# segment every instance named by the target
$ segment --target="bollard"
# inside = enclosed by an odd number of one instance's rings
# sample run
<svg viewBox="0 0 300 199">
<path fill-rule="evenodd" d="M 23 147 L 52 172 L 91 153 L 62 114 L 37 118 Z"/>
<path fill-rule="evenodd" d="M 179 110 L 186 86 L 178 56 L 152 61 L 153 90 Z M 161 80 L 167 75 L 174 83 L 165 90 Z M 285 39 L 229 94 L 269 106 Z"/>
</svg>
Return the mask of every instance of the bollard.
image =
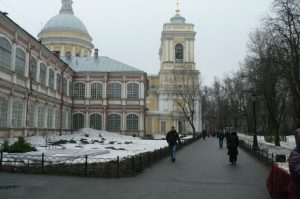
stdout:
<svg viewBox="0 0 300 199">
<path fill-rule="evenodd" d="M 140 153 L 139 157 L 139 161 L 140 171 L 142 171 L 143 170 L 142 165 L 142 155 Z"/>
<path fill-rule="evenodd" d="M 0 159 L 0 173 L 2 170 L 2 166 L 3 156 L 3 152 L 1 150 Z"/>
<path fill-rule="evenodd" d="M 132 156 L 131 163 L 132 176 L 134 176 L 135 173 L 134 168 L 135 170 L 134 161 L 134 156 Z"/>
<path fill-rule="evenodd" d="M 43 174 L 44 172 L 44 153 L 42 153 L 42 163 L 41 168 Z"/>
<path fill-rule="evenodd" d="M 117 178 L 121 177 L 120 176 L 120 160 L 118 155 L 117 160 Z"/>
<path fill-rule="evenodd" d="M 88 155 L 85 155 L 85 176 L 89 175 L 88 174 Z"/>
</svg>

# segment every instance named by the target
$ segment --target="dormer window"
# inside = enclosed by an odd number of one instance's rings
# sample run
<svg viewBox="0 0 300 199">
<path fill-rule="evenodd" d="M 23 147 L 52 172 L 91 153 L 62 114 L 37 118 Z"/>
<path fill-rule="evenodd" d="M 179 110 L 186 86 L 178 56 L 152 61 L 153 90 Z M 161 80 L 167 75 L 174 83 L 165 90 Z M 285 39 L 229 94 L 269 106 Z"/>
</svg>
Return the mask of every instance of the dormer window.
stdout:
<svg viewBox="0 0 300 199">
<path fill-rule="evenodd" d="M 177 63 L 182 63 L 183 61 L 183 45 L 181 44 L 176 44 L 175 49 L 175 59 Z"/>
</svg>

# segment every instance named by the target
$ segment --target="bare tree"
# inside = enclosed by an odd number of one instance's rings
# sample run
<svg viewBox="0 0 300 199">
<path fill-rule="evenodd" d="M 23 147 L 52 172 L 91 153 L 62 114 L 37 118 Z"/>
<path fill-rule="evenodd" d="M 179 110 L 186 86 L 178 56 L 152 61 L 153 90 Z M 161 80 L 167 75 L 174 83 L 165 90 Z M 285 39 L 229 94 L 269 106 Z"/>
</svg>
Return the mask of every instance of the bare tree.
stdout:
<svg viewBox="0 0 300 199">
<path fill-rule="evenodd" d="M 200 101 L 200 93 L 199 72 L 194 70 L 177 70 L 175 71 L 174 72 L 174 81 L 178 85 L 176 89 L 174 89 L 175 101 L 177 107 L 181 110 L 192 129 L 193 136 L 195 137 L 196 129 L 194 124 L 195 120 L 195 116 L 196 106 L 199 106 L 201 102 Z"/>
</svg>

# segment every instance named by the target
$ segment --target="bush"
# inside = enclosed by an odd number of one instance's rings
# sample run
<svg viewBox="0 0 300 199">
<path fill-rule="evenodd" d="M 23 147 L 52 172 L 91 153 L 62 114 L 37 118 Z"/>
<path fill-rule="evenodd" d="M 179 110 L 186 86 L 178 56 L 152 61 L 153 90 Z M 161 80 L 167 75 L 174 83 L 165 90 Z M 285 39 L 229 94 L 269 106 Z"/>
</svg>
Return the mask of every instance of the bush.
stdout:
<svg viewBox="0 0 300 199">
<path fill-rule="evenodd" d="M 0 151 L 7 152 L 7 151 L 9 147 L 9 142 L 6 138 L 1 145 L 0 150 Z"/>
<path fill-rule="evenodd" d="M 87 134 L 85 134 L 85 137 L 89 137 L 89 135 Z"/>
<path fill-rule="evenodd" d="M 273 143 L 274 141 L 274 137 L 271 135 L 267 136 L 266 134 L 264 137 L 264 138 L 266 142 Z"/>
<path fill-rule="evenodd" d="M 69 142 L 66 140 L 59 140 L 54 142 L 53 141 L 52 145 L 57 145 L 66 144 Z"/>
<path fill-rule="evenodd" d="M 30 144 L 25 142 L 26 141 L 18 141 L 14 143 L 10 146 L 9 146 L 7 151 L 5 152 L 12 153 L 24 153 L 32 151 L 36 151 L 36 148 L 31 146 Z"/>
<path fill-rule="evenodd" d="M 70 140 L 69 143 L 74 143 L 72 144 L 78 143 L 74 140 Z"/>
<path fill-rule="evenodd" d="M 81 138 L 80 142 L 83 144 L 89 144 L 89 143 L 86 139 L 82 138 Z"/>
</svg>

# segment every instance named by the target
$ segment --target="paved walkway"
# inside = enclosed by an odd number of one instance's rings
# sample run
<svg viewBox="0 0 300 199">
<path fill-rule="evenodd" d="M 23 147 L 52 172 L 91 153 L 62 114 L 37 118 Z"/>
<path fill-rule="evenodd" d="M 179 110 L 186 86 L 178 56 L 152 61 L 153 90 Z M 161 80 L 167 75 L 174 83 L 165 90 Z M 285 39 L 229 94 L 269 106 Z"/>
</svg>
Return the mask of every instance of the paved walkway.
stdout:
<svg viewBox="0 0 300 199">
<path fill-rule="evenodd" d="M 233 165 L 229 164 L 225 148 L 221 149 L 218 148 L 218 142 L 216 138 L 209 138 L 207 139 L 198 141 L 182 150 L 177 153 L 177 161 L 173 164 L 168 158 L 162 161 L 145 170 L 143 173 L 134 178 L 118 179 L 107 179 L 87 178 L 33 175 L 14 174 L 0 173 L 0 186 L 7 185 L 19 185 L 14 189 L 0 189 L 0 199 L 13 199 L 17 198 L 28 199 L 78 199 L 90 199 L 94 198 L 109 199 L 196 199 L 266 199 L 270 198 L 266 189 L 265 182 L 269 169 L 241 150 L 238 159 L 237 165 Z"/>
</svg>

